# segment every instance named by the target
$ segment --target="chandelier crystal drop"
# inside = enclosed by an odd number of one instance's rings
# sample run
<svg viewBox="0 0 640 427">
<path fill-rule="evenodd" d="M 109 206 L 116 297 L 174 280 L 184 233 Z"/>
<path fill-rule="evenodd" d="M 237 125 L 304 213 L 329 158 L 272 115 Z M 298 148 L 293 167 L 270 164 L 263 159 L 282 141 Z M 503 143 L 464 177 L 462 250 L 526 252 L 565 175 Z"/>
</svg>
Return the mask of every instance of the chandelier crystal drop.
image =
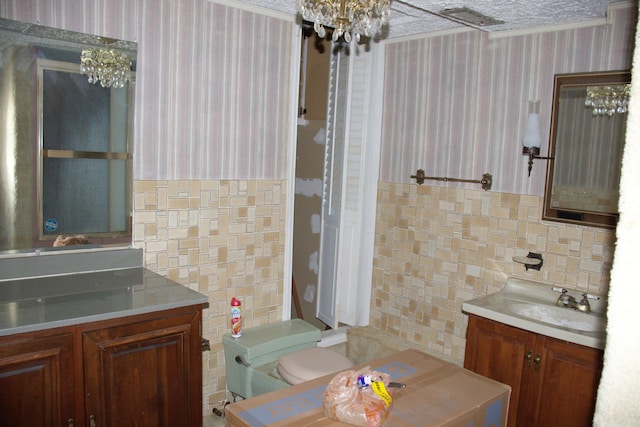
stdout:
<svg viewBox="0 0 640 427">
<path fill-rule="evenodd" d="M 82 51 L 81 58 L 81 74 L 88 76 L 88 82 L 93 84 L 100 83 L 102 87 L 122 88 L 131 77 L 131 60 L 127 55 L 114 49 L 101 49 L 87 48 Z"/>
<path fill-rule="evenodd" d="M 324 38 L 326 34 L 325 26 L 334 28 L 332 38 L 335 42 L 343 35 L 345 42 L 350 42 L 353 34 L 358 41 L 361 35 L 370 37 L 379 32 L 382 26 L 388 24 L 391 12 L 391 0 L 296 0 L 296 7 L 303 19 L 314 23 L 314 29 L 320 38 Z"/>
<path fill-rule="evenodd" d="M 585 106 L 593 109 L 593 115 L 606 115 L 611 116 L 615 113 L 627 113 L 628 101 L 630 93 L 630 84 L 623 85 L 599 86 L 591 86 L 587 87 L 587 95 L 585 101 Z"/>
</svg>

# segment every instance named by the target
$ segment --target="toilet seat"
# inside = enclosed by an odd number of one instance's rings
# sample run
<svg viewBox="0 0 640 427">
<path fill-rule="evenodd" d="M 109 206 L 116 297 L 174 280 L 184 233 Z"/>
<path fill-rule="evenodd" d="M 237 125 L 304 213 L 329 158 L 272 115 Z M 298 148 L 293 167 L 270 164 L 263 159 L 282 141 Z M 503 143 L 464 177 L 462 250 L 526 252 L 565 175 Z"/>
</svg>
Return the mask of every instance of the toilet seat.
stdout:
<svg viewBox="0 0 640 427">
<path fill-rule="evenodd" d="M 349 359 L 334 351 L 323 347 L 312 347 L 283 355 L 278 358 L 277 365 L 278 371 L 285 381 L 291 384 L 295 384 L 314 379 L 335 372 L 351 368 L 353 364 Z"/>
</svg>

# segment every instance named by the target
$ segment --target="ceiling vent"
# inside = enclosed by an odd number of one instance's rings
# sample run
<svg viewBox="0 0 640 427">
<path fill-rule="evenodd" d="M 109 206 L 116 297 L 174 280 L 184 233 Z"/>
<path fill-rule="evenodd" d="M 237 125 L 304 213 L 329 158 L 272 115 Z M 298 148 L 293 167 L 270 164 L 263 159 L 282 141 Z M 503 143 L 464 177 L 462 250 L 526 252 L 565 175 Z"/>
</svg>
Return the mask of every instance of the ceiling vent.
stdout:
<svg viewBox="0 0 640 427">
<path fill-rule="evenodd" d="M 437 13 L 440 15 L 451 20 L 476 27 L 482 27 L 494 25 L 504 24 L 504 22 L 491 17 L 466 7 L 459 8 L 445 9 Z"/>
</svg>

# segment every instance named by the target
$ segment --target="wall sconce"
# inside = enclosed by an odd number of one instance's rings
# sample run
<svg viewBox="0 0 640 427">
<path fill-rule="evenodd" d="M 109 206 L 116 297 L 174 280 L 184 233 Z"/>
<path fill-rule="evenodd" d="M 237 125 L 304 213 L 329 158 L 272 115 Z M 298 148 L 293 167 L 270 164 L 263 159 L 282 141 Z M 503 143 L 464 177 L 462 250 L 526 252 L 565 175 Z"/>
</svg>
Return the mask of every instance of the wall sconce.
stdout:
<svg viewBox="0 0 640 427">
<path fill-rule="evenodd" d="M 534 158 L 539 159 L 550 159 L 550 157 L 539 157 L 541 141 L 539 114 L 540 101 L 529 101 L 529 112 L 527 122 L 522 140 L 523 150 L 523 155 L 529 155 L 528 168 L 528 175 L 530 178 Z"/>
</svg>

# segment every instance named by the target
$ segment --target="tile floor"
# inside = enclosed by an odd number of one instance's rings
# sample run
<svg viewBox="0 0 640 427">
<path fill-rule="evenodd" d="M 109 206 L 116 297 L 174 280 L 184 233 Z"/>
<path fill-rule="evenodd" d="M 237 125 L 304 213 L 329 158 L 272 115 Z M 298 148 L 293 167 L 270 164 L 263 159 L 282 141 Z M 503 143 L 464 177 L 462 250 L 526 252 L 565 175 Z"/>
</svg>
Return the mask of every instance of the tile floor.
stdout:
<svg viewBox="0 0 640 427">
<path fill-rule="evenodd" d="M 224 418 L 220 418 L 216 416 L 212 415 L 207 415 L 203 417 L 203 427 L 222 427 L 225 425 L 224 420 Z"/>
</svg>

